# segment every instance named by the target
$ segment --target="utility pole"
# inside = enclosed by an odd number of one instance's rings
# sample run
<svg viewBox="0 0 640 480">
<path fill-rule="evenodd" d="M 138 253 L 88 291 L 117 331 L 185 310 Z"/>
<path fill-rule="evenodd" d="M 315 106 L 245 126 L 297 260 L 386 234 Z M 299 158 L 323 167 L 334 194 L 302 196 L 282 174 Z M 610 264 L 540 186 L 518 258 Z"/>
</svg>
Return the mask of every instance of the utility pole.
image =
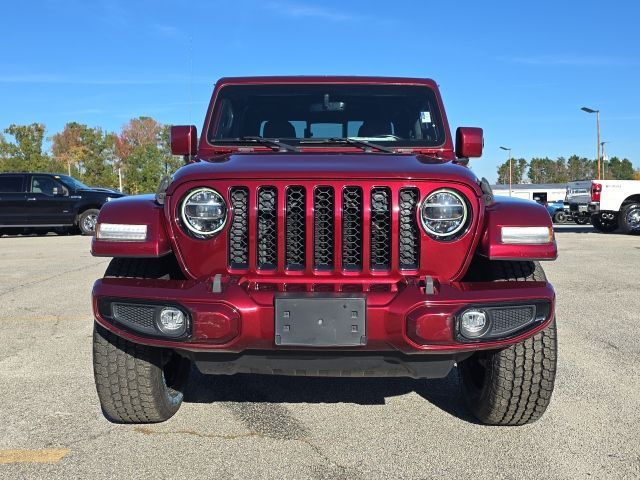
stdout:
<svg viewBox="0 0 640 480">
<path fill-rule="evenodd" d="M 509 174 L 509 195 L 511 198 L 512 194 L 512 165 L 511 148 L 500 146 L 500 149 L 507 151 L 508 151 Z"/>
<path fill-rule="evenodd" d="M 610 143 L 607 141 L 601 141 L 600 144 L 602 156 L 602 175 L 601 177 L 604 181 L 605 177 L 605 170 L 606 162 L 608 159 L 605 152 L 605 144 Z"/>
<path fill-rule="evenodd" d="M 587 113 L 596 113 L 597 131 L 597 177 L 599 181 L 601 178 L 601 160 L 600 149 L 601 145 L 600 138 L 600 124 L 599 115 L 600 111 L 586 107 L 582 107 L 581 110 Z"/>
</svg>

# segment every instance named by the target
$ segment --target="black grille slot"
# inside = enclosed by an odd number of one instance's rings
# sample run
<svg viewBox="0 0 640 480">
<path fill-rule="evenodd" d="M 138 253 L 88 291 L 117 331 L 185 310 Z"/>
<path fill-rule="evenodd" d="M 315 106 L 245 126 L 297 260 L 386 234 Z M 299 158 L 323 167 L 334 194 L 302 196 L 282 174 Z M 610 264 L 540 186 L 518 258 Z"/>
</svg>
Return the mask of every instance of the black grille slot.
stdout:
<svg viewBox="0 0 640 480">
<path fill-rule="evenodd" d="M 230 192 L 231 205 L 233 212 L 233 218 L 229 232 L 229 243 L 228 248 L 229 260 L 229 267 L 236 269 L 244 269 L 248 268 L 249 245 L 248 238 L 248 189 L 244 187 L 233 187 Z"/>
<path fill-rule="evenodd" d="M 270 186 L 260 188 L 258 192 L 257 233 L 257 256 L 258 268 L 264 270 L 275 270 L 277 266 L 277 250 L 278 242 L 277 219 L 277 192 L 275 187 Z"/>
<path fill-rule="evenodd" d="M 330 186 L 319 186 L 315 188 L 314 197 L 314 265 L 316 269 L 323 270 L 331 270 L 334 266 L 334 189 Z"/>
<path fill-rule="evenodd" d="M 362 267 L 362 202 L 362 191 L 361 187 L 349 186 L 343 189 L 342 202 L 343 211 L 342 216 L 342 265 L 345 270 L 360 270 Z"/>
<path fill-rule="evenodd" d="M 305 204 L 306 196 L 304 187 L 298 186 L 292 186 L 287 189 L 286 194 L 286 221 L 285 225 L 286 231 L 286 268 L 292 270 L 302 270 L 305 266 L 306 222 L 305 224 L 306 212 Z"/>
<path fill-rule="evenodd" d="M 370 234 L 371 238 L 370 245 L 370 258 L 371 268 L 375 270 L 386 270 L 390 268 L 391 258 L 391 199 L 390 190 L 385 187 L 378 187 L 371 190 L 371 211 Z"/>
<path fill-rule="evenodd" d="M 400 189 L 399 208 L 399 263 L 401 269 L 417 269 L 419 265 L 420 253 L 420 234 L 416 219 L 416 211 L 419 199 L 419 190 L 415 188 Z"/>
<path fill-rule="evenodd" d="M 534 306 L 523 306 L 521 307 L 515 307 L 497 308 L 490 311 L 491 321 L 492 319 L 491 335 L 500 335 L 519 329 L 533 321 L 535 317 L 536 309 Z"/>
<path fill-rule="evenodd" d="M 113 303 L 112 305 L 113 317 L 117 320 L 127 323 L 135 324 L 143 328 L 154 330 L 155 326 L 154 315 L 155 317 L 155 307 L 151 306 L 138 305 L 119 303 Z"/>
</svg>

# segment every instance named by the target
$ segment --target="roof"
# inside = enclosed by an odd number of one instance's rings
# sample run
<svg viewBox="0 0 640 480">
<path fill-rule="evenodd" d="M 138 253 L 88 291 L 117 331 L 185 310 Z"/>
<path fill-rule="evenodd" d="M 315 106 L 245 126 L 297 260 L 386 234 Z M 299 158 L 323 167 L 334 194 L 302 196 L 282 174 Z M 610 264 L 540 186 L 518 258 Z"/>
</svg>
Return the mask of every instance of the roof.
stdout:
<svg viewBox="0 0 640 480">
<path fill-rule="evenodd" d="M 427 78 L 397 77 L 365 76 L 252 76 L 250 77 L 225 77 L 218 80 L 217 84 L 265 84 L 296 83 L 358 83 L 381 84 L 414 84 L 427 85 L 436 89 L 437 85 L 434 80 Z"/>
</svg>

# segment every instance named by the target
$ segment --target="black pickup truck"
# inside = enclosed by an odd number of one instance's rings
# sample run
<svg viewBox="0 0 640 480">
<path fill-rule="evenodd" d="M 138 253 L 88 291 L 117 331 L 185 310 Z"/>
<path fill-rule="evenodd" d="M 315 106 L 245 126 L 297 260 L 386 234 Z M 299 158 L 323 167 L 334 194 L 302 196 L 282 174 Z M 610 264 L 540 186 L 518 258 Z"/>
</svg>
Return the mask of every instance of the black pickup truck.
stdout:
<svg viewBox="0 0 640 480">
<path fill-rule="evenodd" d="M 44 173 L 1 173 L 0 178 L 0 234 L 29 229 L 40 231 L 78 227 L 84 235 L 93 235 L 98 214 L 101 207 L 110 200 L 124 196 L 121 192 L 103 188 L 92 188 L 67 175 Z"/>
</svg>

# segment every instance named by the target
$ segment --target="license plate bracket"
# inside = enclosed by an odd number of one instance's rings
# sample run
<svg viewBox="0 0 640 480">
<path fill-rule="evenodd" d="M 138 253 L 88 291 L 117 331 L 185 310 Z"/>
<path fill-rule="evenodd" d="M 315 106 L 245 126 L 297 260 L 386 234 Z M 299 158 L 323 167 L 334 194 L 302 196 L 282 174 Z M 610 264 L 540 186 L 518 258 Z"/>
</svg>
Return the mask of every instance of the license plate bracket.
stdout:
<svg viewBox="0 0 640 480">
<path fill-rule="evenodd" d="M 275 344 L 285 346 L 328 347 L 366 346 L 366 299 L 363 295 L 319 294 L 302 294 L 275 296 Z"/>
</svg>

